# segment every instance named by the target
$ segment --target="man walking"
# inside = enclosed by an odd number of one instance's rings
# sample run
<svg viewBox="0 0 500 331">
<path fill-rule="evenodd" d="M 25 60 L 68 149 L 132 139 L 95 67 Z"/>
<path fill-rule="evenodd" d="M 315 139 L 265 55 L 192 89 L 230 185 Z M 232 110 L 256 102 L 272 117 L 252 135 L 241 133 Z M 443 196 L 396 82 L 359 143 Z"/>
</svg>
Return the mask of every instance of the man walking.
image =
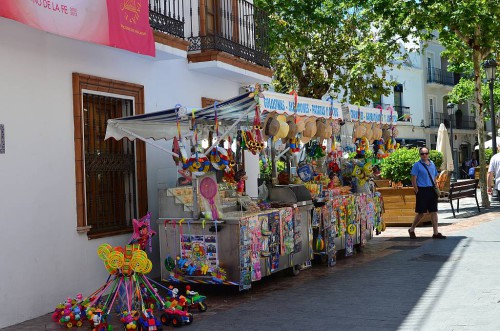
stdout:
<svg viewBox="0 0 500 331">
<path fill-rule="evenodd" d="M 498 190 L 498 189 L 500 185 L 500 153 L 497 152 L 495 155 L 494 154 L 490 160 L 490 162 L 488 172 L 487 181 L 488 193 L 493 195 L 492 196 L 492 200 L 494 197 L 498 198 L 498 194 L 495 195 L 493 191 Z M 500 146 L 499 145 L 498 150 L 500 150 Z"/>
<path fill-rule="evenodd" d="M 438 197 L 435 191 L 435 178 L 439 175 L 435 165 L 429 158 L 429 150 L 425 147 L 419 148 L 420 160 L 413 165 L 411 172 L 411 182 L 416 194 L 416 206 L 415 211 L 417 214 L 414 219 L 413 223 L 408 231 L 411 239 L 416 239 L 415 229 L 426 212 L 430 212 L 433 228 L 433 234 L 432 238 L 437 239 L 445 239 L 447 237 L 438 232 L 438 226 L 437 205 Z"/>
</svg>

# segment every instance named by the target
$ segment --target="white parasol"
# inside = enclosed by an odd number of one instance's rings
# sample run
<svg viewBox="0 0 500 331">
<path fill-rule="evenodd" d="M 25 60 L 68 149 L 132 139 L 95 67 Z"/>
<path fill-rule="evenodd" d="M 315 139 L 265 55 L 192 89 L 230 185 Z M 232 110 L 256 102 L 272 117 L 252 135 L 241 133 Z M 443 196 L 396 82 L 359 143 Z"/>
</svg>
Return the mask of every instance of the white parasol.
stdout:
<svg viewBox="0 0 500 331">
<path fill-rule="evenodd" d="M 492 148 L 492 140 L 493 139 L 489 140 L 484 143 L 484 147 L 487 148 Z M 500 146 L 500 137 L 496 137 L 497 145 L 498 146 Z M 479 146 L 478 144 L 475 148 L 475 150 L 479 150 Z"/>
<path fill-rule="evenodd" d="M 436 150 L 442 153 L 443 157 L 443 161 L 441 166 L 441 170 L 454 171 L 454 166 L 451 148 L 450 146 L 450 142 L 447 130 L 444 124 L 441 123 L 438 131 L 437 140 Z"/>
</svg>

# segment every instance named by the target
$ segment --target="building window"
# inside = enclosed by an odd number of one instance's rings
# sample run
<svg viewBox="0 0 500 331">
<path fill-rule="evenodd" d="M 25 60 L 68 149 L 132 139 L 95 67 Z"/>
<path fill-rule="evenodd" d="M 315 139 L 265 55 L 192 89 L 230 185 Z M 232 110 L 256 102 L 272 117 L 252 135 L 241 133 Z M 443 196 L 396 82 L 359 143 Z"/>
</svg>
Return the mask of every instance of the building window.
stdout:
<svg viewBox="0 0 500 331">
<path fill-rule="evenodd" d="M 398 114 L 398 118 L 402 118 L 404 113 L 403 110 L 402 103 L 403 85 L 401 84 L 396 84 L 398 85 L 394 86 L 394 108 L 397 112 Z"/>
<path fill-rule="evenodd" d="M 146 181 L 145 148 L 144 143 L 139 141 L 133 142 L 126 139 L 118 141 L 113 139 L 105 140 L 106 126 L 108 119 L 144 113 L 144 86 L 73 73 L 74 102 L 75 150 L 75 156 L 77 215 L 77 229 L 88 233 L 89 238 L 95 238 L 130 232 L 132 228 L 132 219 L 139 217 L 147 212 L 147 188 Z"/>
<path fill-rule="evenodd" d="M 221 100 L 213 99 L 205 97 L 203 97 L 201 98 L 202 108 L 210 107 L 208 106 L 213 106 L 215 102 L 221 103 Z"/>
<path fill-rule="evenodd" d="M 375 85 L 373 85 L 372 89 L 374 97 L 373 101 L 372 99 L 373 105 L 373 107 L 377 107 L 379 106 L 383 107 L 382 100 L 382 95 L 381 91 L 379 87 Z"/>
<path fill-rule="evenodd" d="M 440 124 L 439 123 L 440 119 L 438 117 L 436 113 L 436 102 L 434 97 L 430 97 L 432 98 L 429 98 L 429 108 L 430 122 L 430 126 L 433 127 Z"/>
</svg>

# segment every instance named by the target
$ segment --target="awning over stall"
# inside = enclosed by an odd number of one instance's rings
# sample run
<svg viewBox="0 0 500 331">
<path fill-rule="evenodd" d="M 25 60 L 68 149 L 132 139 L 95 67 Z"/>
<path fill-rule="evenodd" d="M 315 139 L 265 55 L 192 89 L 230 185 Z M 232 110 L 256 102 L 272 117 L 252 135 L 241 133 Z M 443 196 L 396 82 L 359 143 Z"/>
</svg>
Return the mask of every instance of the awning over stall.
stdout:
<svg viewBox="0 0 500 331">
<path fill-rule="evenodd" d="M 178 114 L 181 118 L 181 136 L 185 137 L 194 134 L 189 129 L 188 125 L 192 110 L 187 109 L 179 105 L 171 109 L 139 115 L 113 119 L 108 120 L 108 122 L 105 139 L 112 138 L 119 140 L 123 138 L 127 138 L 131 140 L 138 138 L 154 139 L 155 140 L 164 139 L 169 140 L 178 134 L 176 124 Z M 215 106 L 217 109 L 217 116 L 219 121 L 234 121 L 241 117 L 241 115 L 253 109 L 257 103 L 252 94 L 249 92 L 239 96 L 205 108 L 194 110 L 195 114 L 196 120 L 209 120 L 213 121 L 215 118 Z"/>
</svg>

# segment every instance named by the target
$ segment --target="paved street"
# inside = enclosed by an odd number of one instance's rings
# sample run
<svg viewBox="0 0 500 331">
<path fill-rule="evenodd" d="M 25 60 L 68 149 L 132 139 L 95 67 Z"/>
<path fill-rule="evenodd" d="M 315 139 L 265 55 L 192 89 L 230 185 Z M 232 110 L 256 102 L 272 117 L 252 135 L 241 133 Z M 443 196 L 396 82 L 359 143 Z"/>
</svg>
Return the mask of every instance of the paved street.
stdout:
<svg viewBox="0 0 500 331">
<path fill-rule="evenodd" d="M 332 330 L 500 330 L 500 300 L 500 268 L 498 264 L 500 257 L 500 209 L 497 203 L 491 208 L 478 214 L 472 199 L 465 199 L 460 203 L 462 207 L 456 220 L 452 216 L 448 205 L 440 203 L 440 231 L 449 237 L 445 240 L 430 239 L 433 230 L 428 225 L 416 229 L 417 240 L 409 240 L 406 228 L 388 228 L 386 232 L 370 241 L 362 252 L 353 257 L 339 259 L 337 266 L 330 268 L 316 264 L 310 269 L 302 271 L 296 278 L 278 274 L 258 282 L 248 293 L 238 293 L 232 289 L 205 288 L 197 290 L 208 296 L 209 310 L 204 314 L 197 313 L 189 330 Z M 50 314 L 3 330 L 59 330 L 59 326 L 50 320 Z"/>
</svg>

